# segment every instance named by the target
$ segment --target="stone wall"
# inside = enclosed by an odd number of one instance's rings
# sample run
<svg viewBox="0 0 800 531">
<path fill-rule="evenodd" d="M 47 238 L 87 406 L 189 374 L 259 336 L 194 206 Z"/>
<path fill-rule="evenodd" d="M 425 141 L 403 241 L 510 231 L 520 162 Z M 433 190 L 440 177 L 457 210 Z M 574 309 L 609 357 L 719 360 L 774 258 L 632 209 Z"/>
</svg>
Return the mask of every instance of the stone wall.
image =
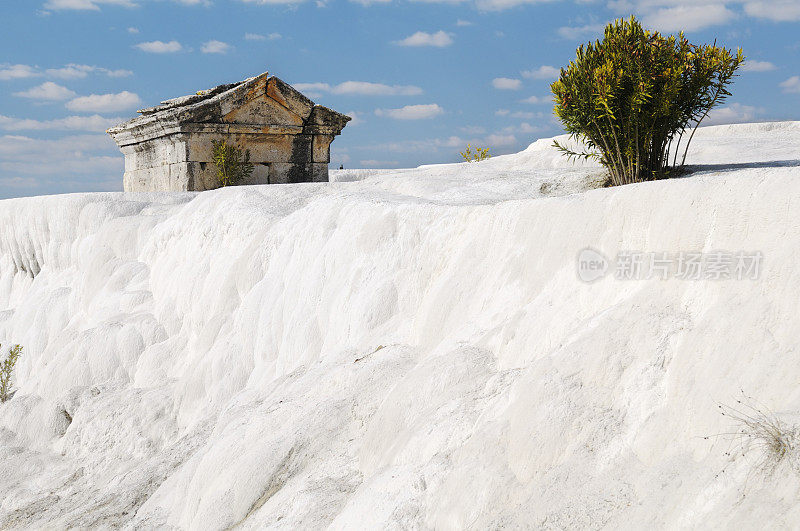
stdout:
<svg viewBox="0 0 800 531">
<path fill-rule="evenodd" d="M 212 156 L 213 141 L 223 140 L 240 148 L 249 150 L 254 169 L 249 179 L 239 184 L 276 184 L 306 182 L 324 182 L 328 180 L 328 166 L 333 135 L 279 134 L 250 133 L 226 134 L 210 132 L 192 132 L 175 134 L 121 147 L 125 160 L 124 190 L 133 192 L 166 190 L 183 191 L 199 191 L 218 188 L 217 169 Z"/>
</svg>

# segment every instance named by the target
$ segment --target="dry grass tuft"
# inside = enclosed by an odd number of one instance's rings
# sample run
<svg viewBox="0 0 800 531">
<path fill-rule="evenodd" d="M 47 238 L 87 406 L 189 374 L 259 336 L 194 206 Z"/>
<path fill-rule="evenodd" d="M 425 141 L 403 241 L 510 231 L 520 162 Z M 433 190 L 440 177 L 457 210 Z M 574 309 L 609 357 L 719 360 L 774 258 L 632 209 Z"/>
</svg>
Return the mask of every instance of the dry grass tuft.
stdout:
<svg viewBox="0 0 800 531">
<path fill-rule="evenodd" d="M 800 429 L 795 425 L 785 422 L 766 406 L 742 392 L 742 398 L 737 400 L 734 406 L 718 404 L 721 414 L 733 422 L 731 431 L 705 437 L 705 439 L 721 438 L 730 442 L 728 449 L 725 454 L 731 461 L 717 476 L 723 474 L 732 463 L 740 457 L 750 461 L 751 467 L 747 477 L 746 486 L 755 475 L 765 478 L 770 477 L 781 464 L 788 464 L 795 472 L 800 472 L 798 465 L 798 450 L 800 446 Z"/>
</svg>

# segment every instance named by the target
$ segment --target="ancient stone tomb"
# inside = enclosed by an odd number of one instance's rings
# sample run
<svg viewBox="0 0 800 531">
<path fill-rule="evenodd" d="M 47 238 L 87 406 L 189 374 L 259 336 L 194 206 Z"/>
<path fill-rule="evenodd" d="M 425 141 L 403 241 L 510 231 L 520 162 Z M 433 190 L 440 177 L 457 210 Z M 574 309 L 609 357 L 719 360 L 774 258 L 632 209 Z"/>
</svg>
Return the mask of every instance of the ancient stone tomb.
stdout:
<svg viewBox="0 0 800 531">
<path fill-rule="evenodd" d="M 108 130 L 125 156 L 124 191 L 200 191 L 219 187 L 217 169 L 212 160 L 212 141 L 222 140 L 250 152 L 254 170 L 246 184 L 289 183 L 327 181 L 331 141 L 340 133 L 350 118 L 313 102 L 281 80 L 265 74 L 234 84 L 223 85 L 195 94 L 165 101 L 161 105 L 139 111 L 141 116 Z"/>
</svg>

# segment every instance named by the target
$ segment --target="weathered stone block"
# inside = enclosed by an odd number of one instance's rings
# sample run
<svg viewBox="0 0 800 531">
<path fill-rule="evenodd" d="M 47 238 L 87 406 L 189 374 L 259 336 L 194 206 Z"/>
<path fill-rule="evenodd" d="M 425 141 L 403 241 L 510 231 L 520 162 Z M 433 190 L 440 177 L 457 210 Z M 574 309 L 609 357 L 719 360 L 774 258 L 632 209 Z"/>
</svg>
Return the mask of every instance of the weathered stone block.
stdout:
<svg viewBox="0 0 800 531">
<path fill-rule="evenodd" d="M 313 162 L 318 163 L 330 163 L 330 145 L 334 138 L 334 135 L 323 135 L 313 135 Z"/>
<path fill-rule="evenodd" d="M 312 163 L 304 164 L 302 168 L 302 175 L 310 175 L 311 179 L 298 180 L 297 176 L 298 174 L 296 165 L 288 163 L 275 163 L 270 165 L 269 183 L 274 184 L 281 184 L 305 182 L 327 182 L 329 177 L 328 172 L 328 163 Z"/>
<path fill-rule="evenodd" d="M 326 182 L 329 180 L 328 169 L 328 163 L 312 163 L 311 166 L 312 182 Z"/>
<path fill-rule="evenodd" d="M 212 162 L 213 141 L 225 140 L 229 143 L 248 149 L 251 155 L 251 161 L 255 163 L 264 162 L 289 162 L 291 157 L 294 135 L 230 134 L 232 135 L 198 133 L 193 135 L 187 144 L 187 151 L 186 160 L 200 162 Z"/>
</svg>

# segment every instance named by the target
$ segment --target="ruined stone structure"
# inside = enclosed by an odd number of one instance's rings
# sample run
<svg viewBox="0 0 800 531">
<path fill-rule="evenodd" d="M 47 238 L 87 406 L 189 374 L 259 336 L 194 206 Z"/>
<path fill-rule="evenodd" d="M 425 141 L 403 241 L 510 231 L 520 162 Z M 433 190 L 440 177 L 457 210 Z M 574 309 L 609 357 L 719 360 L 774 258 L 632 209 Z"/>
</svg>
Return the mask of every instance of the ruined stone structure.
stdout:
<svg viewBox="0 0 800 531">
<path fill-rule="evenodd" d="M 280 79 L 265 74 L 234 84 L 222 85 L 210 90 L 162 102 L 159 106 L 139 111 L 141 116 L 108 130 L 125 156 L 124 191 L 199 191 L 218 188 L 217 168 L 212 160 L 212 141 L 221 140 L 250 151 L 254 172 L 245 184 L 291 183 L 319 181 L 327 181 L 331 143 L 351 118 L 316 104 Z"/>
</svg>

